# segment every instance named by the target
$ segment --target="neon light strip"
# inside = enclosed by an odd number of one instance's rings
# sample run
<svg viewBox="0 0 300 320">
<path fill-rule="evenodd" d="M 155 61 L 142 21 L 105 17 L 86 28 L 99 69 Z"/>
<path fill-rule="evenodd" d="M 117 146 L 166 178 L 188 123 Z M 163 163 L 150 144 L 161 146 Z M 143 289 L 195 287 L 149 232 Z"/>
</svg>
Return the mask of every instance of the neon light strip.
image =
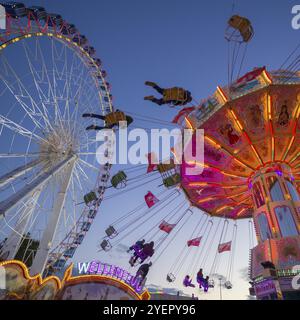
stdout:
<svg viewBox="0 0 300 320">
<path fill-rule="evenodd" d="M 253 170 L 254 170 L 254 168 L 250 166 L 238 159 L 226 149 L 226 148 L 215 141 L 210 137 L 206 135 L 205 134 L 205 139 L 218 148 L 222 150 L 226 153 L 231 157 L 234 158 L 234 162 L 235 161 L 241 165 L 248 168 L 248 169 Z"/>
<path fill-rule="evenodd" d="M 241 132 L 242 133 L 243 133 L 251 147 L 254 153 L 261 165 L 263 165 L 264 164 L 258 153 L 253 144 L 250 138 L 246 132 L 241 124 L 232 108 L 231 107 L 230 112 L 235 121 Z"/>
<path fill-rule="evenodd" d="M 241 216 L 247 209 L 248 208 L 244 208 L 242 209 L 237 213 L 237 217 Z"/>
<path fill-rule="evenodd" d="M 295 156 L 295 157 L 291 159 L 290 163 L 292 163 L 300 156 L 300 152 L 298 152 Z"/>
<path fill-rule="evenodd" d="M 275 139 L 273 126 L 272 119 L 272 98 L 268 93 L 267 98 L 267 113 L 268 119 L 271 135 L 271 148 L 272 156 L 271 154 L 272 160 L 273 161 L 275 161 Z"/>
<path fill-rule="evenodd" d="M 189 117 L 185 117 L 185 120 L 189 128 L 189 129 L 194 130 L 195 130 L 192 125 L 192 124 L 188 118 Z"/>
<path fill-rule="evenodd" d="M 232 195 L 226 195 L 230 198 L 232 198 L 240 196 L 245 194 L 245 191 L 238 194 Z M 248 197 L 249 196 L 245 197 L 248 198 Z"/>
<path fill-rule="evenodd" d="M 287 148 L 284 155 L 282 160 L 284 161 L 286 158 L 294 142 L 296 137 L 295 136 L 294 134 L 293 137 L 292 137 L 288 147 Z"/>
<path fill-rule="evenodd" d="M 192 166 L 196 166 L 208 169 L 212 169 L 226 176 L 230 176 L 231 177 L 247 179 L 249 177 L 245 176 L 241 176 L 232 174 L 221 170 L 213 166 L 197 162 L 198 161 L 193 162 L 189 161 L 191 162 L 186 162 L 187 164 Z"/>
<path fill-rule="evenodd" d="M 270 84 L 274 83 L 273 82 L 270 76 L 266 70 L 264 70 L 261 75 L 262 75 L 263 78 L 266 83 L 270 85 Z"/>
<path fill-rule="evenodd" d="M 217 92 L 220 96 L 224 103 L 224 105 L 227 101 L 228 103 L 228 99 L 224 92 L 220 86 L 217 87 Z"/>
<path fill-rule="evenodd" d="M 247 188 L 248 187 L 244 184 L 236 185 L 224 185 L 216 183 L 204 182 L 191 182 L 187 185 L 190 187 L 201 187 L 210 186 L 221 187 L 223 189 L 230 189 L 239 187 L 243 187 Z"/>
<path fill-rule="evenodd" d="M 84 54 L 89 58 L 90 62 L 94 64 L 97 68 L 97 66 L 93 59 L 88 52 L 84 50 L 85 49 L 78 44 L 79 43 L 74 42 L 69 38 L 60 34 L 43 32 L 35 32 L 37 33 L 33 33 L 22 35 L 24 36 L 19 36 L 8 41 L 7 42 L 0 45 L 0 51 L 7 47 L 9 45 L 17 42 L 22 40 L 26 38 L 30 38 L 33 36 L 39 37 L 42 36 L 54 37 L 55 38 L 62 39 L 70 43 L 75 47 L 78 47 L 82 52 Z"/>
<path fill-rule="evenodd" d="M 300 114 L 300 104 L 298 104 L 296 110 L 295 109 L 294 120 L 294 124 L 293 133 L 292 131 L 293 137 L 292 136 L 291 140 L 282 160 L 285 160 L 295 140 L 296 136 L 297 129 L 297 125 Z M 299 152 L 296 157 L 293 158 L 291 162 L 293 162 L 300 154 Z"/>
<path fill-rule="evenodd" d="M 300 163 L 293 168 L 296 169 L 300 167 Z M 295 174 L 297 174 L 296 172 Z"/>
<path fill-rule="evenodd" d="M 178 157 L 175 152 L 174 148 L 170 148 L 172 149 L 170 150 L 174 157 L 176 161 L 175 162 L 176 164 L 180 164 L 181 163 Z"/>
<path fill-rule="evenodd" d="M 217 210 L 216 211 L 217 214 L 223 211 L 223 210 L 228 208 L 228 209 L 232 210 L 233 208 L 226 205 L 221 207 Z"/>
<path fill-rule="evenodd" d="M 202 204 L 202 203 L 210 201 L 214 199 L 215 198 L 210 197 L 208 198 L 207 198 L 197 201 L 198 204 Z"/>
<path fill-rule="evenodd" d="M 224 197 L 220 197 L 216 196 L 217 197 L 210 197 L 198 200 L 197 203 L 200 204 L 211 201 L 212 200 L 227 200 L 229 197 L 229 199 L 232 197 L 228 196 Z M 231 200 L 233 201 L 238 205 L 236 206 L 241 205 L 247 205 L 244 203 L 246 199 L 250 197 L 248 195 L 246 198 L 241 200 L 242 201 L 236 202 L 235 200 Z M 224 207 L 232 207 L 227 205 L 225 206 Z M 225 209 L 223 207 L 221 208 Z M 243 192 L 242 194 L 244 194 Z M 218 213 L 217 211 L 216 213 Z"/>
</svg>

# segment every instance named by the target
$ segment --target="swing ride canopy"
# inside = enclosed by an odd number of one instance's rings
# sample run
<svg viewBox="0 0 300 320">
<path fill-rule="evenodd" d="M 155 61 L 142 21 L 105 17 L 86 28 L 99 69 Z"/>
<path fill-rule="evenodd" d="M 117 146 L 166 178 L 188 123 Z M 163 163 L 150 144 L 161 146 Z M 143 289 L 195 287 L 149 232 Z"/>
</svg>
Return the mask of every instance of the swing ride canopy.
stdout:
<svg viewBox="0 0 300 320">
<path fill-rule="evenodd" d="M 274 164 L 279 172 L 289 170 L 291 180 L 295 180 L 298 187 L 300 180 L 300 128 L 299 124 L 300 106 L 300 72 L 281 71 L 269 72 L 263 67 L 255 69 L 225 88 L 218 87 L 214 95 L 201 103 L 196 109 L 186 117 L 186 122 L 191 129 L 204 129 L 204 164 L 196 163 L 197 166 L 203 166 L 203 173 L 199 175 L 187 175 L 186 168 L 196 166 L 184 160 L 181 169 L 181 186 L 192 205 L 214 216 L 229 218 L 234 220 L 253 217 L 253 204 L 251 192 L 252 186 L 252 179 L 259 169 L 267 165 Z M 189 145 L 194 148 L 195 140 Z"/>
</svg>

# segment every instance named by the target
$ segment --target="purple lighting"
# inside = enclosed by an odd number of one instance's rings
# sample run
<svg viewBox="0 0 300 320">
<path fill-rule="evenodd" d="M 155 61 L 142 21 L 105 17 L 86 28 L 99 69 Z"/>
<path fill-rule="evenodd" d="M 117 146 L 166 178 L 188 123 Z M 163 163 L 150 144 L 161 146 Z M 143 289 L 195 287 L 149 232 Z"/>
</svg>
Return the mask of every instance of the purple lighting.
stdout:
<svg viewBox="0 0 300 320">
<path fill-rule="evenodd" d="M 276 172 L 278 176 L 282 177 L 283 174 L 282 171 L 277 170 L 274 172 Z"/>
<path fill-rule="evenodd" d="M 107 276 L 111 277 L 119 281 L 121 281 L 129 285 L 133 290 L 139 294 L 142 292 L 143 288 L 143 282 L 141 277 L 137 277 L 131 274 L 125 270 L 115 265 L 106 264 L 95 260 L 85 264 L 87 267 L 84 271 L 79 265 L 79 270 L 83 270 L 79 273 L 84 273 L 92 275 L 96 275 Z M 77 264 L 80 265 L 84 265 L 81 263 Z"/>
</svg>

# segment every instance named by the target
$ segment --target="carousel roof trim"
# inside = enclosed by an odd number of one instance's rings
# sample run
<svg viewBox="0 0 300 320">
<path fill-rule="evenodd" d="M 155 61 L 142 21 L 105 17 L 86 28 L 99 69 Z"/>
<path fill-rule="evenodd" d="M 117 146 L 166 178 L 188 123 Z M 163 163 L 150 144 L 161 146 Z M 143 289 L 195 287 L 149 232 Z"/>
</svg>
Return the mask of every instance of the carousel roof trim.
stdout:
<svg viewBox="0 0 300 320">
<path fill-rule="evenodd" d="M 273 85 L 295 85 L 300 84 L 300 72 L 295 72 L 280 70 L 269 72 L 264 68 L 262 72 L 258 77 L 253 80 L 244 83 L 244 85 L 241 89 L 237 90 L 232 90 L 238 81 L 229 86 L 222 87 L 218 85 L 215 92 L 212 96 L 208 98 L 203 100 L 197 108 L 201 109 L 205 108 L 207 110 L 201 110 L 203 115 L 199 117 L 198 127 L 200 127 L 210 118 L 223 107 L 227 104 L 235 101 L 251 93 L 253 93 L 266 88 Z"/>
</svg>

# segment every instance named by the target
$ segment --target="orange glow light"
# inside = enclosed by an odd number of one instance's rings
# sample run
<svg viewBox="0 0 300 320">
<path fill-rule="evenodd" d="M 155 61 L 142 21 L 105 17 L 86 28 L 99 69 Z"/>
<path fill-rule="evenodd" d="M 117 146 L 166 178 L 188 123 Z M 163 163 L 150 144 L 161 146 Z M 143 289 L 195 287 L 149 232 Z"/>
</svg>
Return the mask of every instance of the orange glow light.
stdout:
<svg viewBox="0 0 300 320">
<path fill-rule="evenodd" d="M 265 69 L 262 73 L 262 76 L 264 80 L 267 84 L 272 84 L 273 81 L 272 80 L 270 76 L 266 70 Z"/>
<path fill-rule="evenodd" d="M 200 204 L 213 200 L 213 199 L 214 198 L 211 197 L 207 198 L 197 201 L 198 204 Z"/>
<path fill-rule="evenodd" d="M 194 130 L 194 129 L 190 121 L 186 116 L 185 119 L 185 120 L 189 128 L 189 129 Z"/>
<path fill-rule="evenodd" d="M 290 150 L 290 149 L 292 146 L 295 140 L 295 136 L 293 136 L 286 151 L 284 155 L 283 160 L 285 160 Z"/>
<path fill-rule="evenodd" d="M 216 209 L 216 213 L 219 213 L 225 209 L 229 207 L 227 205 L 222 207 L 220 207 L 217 211 Z"/>
<path fill-rule="evenodd" d="M 234 111 L 231 109 L 230 110 L 230 111 L 234 119 L 237 124 L 238 127 L 241 132 L 245 131 L 244 130 Z"/>
<path fill-rule="evenodd" d="M 268 95 L 267 98 L 267 104 L 268 116 L 268 120 L 270 120 L 271 122 L 272 118 L 272 99 L 270 95 Z"/>
<path fill-rule="evenodd" d="M 242 215 L 242 214 L 248 209 L 244 208 L 240 210 L 237 214 L 238 217 Z"/>
<path fill-rule="evenodd" d="M 226 102 L 228 102 L 228 99 L 224 92 L 220 86 L 217 87 L 217 92 L 220 96 L 222 99 L 225 105 Z"/>
</svg>

